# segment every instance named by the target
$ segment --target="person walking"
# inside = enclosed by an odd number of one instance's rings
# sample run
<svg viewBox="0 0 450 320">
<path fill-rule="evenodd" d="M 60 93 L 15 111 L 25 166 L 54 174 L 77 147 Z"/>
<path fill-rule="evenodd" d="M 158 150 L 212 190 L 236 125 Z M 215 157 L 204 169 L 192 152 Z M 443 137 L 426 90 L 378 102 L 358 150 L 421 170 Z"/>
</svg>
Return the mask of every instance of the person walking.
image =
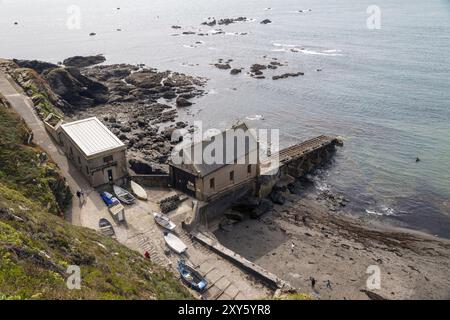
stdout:
<svg viewBox="0 0 450 320">
<path fill-rule="evenodd" d="M 291 244 L 291 254 L 294 254 L 295 245 L 293 241 Z"/>
<path fill-rule="evenodd" d="M 330 280 L 327 280 L 326 283 L 326 287 L 331 290 L 332 290 L 332 288 Z"/>
<path fill-rule="evenodd" d="M 311 285 L 312 289 L 315 289 L 316 279 L 312 277 L 310 277 Z"/>
<path fill-rule="evenodd" d="M 81 191 L 78 190 L 76 193 L 77 198 L 78 197 L 80 203 L 81 205 Z"/>
</svg>

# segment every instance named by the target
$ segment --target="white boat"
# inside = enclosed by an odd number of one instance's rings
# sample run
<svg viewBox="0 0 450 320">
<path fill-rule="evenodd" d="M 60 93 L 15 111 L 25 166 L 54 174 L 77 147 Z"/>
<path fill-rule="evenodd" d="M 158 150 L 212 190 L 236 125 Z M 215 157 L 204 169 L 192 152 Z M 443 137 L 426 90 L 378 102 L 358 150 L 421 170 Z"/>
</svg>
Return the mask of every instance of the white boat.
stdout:
<svg viewBox="0 0 450 320">
<path fill-rule="evenodd" d="M 131 193 L 124 189 L 118 186 L 114 185 L 113 187 L 114 193 L 120 201 L 126 204 L 130 204 L 134 203 L 135 199 L 135 198 Z"/>
<path fill-rule="evenodd" d="M 177 253 L 180 254 L 184 253 L 187 249 L 187 247 L 178 237 L 171 233 L 165 231 L 164 236 L 165 241 L 170 248 Z"/>
<path fill-rule="evenodd" d="M 175 223 L 174 223 L 166 216 L 160 213 L 155 212 L 153 215 L 156 222 L 162 227 L 170 231 L 174 230 L 176 227 Z"/>
<path fill-rule="evenodd" d="M 131 181 L 131 189 L 134 195 L 139 199 L 143 200 L 147 200 L 148 198 L 147 192 L 146 192 L 144 188 L 135 182 L 133 181 Z"/>
</svg>

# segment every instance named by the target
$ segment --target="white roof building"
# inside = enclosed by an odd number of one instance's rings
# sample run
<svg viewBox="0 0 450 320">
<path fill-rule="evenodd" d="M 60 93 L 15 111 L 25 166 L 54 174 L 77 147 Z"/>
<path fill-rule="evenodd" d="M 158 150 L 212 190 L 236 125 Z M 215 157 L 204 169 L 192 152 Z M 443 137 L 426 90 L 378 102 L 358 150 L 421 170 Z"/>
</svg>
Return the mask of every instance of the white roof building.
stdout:
<svg viewBox="0 0 450 320">
<path fill-rule="evenodd" d="M 110 131 L 100 120 L 95 117 L 89 118 L 72 122 L 61 125 L 61 128 L 73 142 L 84 155 L 86 158 L 90 158 L 104 154 L 106 152 L 112 152 L 127 149 L 123 142 Z"/>
</svg>

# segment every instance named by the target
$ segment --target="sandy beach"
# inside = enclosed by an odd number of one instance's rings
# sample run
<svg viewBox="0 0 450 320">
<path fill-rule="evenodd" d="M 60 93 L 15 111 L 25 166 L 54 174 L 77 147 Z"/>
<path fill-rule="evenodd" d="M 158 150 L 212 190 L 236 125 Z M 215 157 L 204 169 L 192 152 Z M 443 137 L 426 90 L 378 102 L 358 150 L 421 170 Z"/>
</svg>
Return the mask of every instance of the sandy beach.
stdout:
<svg viewBox="0 0 450 320">
<path fill-rule="evenodd" d="M 284 206 L 275 205 L 274 209 L 256 220 L 247 219 L 234 225 L 230 231 L 218 230 L 215 234 L 222 244 L 288 281 L 301 292 L 310 294 L 320 299 L 450 299 L 450 281 L 449 277 L 450 263 L 450 241 L 431 236 L 423 233 L 379 224 L 356 218 L 343 210 L 336 212 L 331 212 L 328 207 L 311 196 L 287 195 L 288 200 Z M 369 290 L 377 295 L 366 294 L 367 282 L 374 279 L 374 272 L 379 267 L 380 288 Z M 311 277 L 317 281 L 312 289 Z"/>
</svg>

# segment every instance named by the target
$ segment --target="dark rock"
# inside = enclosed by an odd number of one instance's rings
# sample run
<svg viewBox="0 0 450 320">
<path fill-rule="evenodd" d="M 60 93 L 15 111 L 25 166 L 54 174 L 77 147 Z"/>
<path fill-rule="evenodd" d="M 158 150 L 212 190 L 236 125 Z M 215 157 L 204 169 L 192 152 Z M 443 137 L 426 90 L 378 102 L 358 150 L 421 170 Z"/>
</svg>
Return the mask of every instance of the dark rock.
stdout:
<svg viewBox="0 0 450 320">
<path fill-rule="evenodd" d="M 81 68 L 82 68 L 102 63 L 106 61 L 106 58 L 102 55 L 96 55 L 94 56 L 76 56 L 68 58 L 62 61 L 65 66 L 67 66 Z"/>
<path fill-rule="evenodd" d="M 262 199 L 258 207 L 252 212 L 251 212 L 250 216 L 252 219 L 256 219 L 266 213 L 273 209 L 273 203 L 267 199 Z"/>
<path fill-rule="evenodd" d="M 250 68 L 250 70 L 251 72 L 256 74 L 256 73 L 261 71 L 262 70 L 266 70 L 267 68 L 267 66 L 265 65 L 257 64 L 253 64 Z"/>
<path fill-rule="evenodd" d="M 242 72 L 242 70 L 240 69 L 233 69 L 229 72 L 231 73 L 229 74 L 236 75 Z"/>
<path fill-rule="evenodd" d="M 46 62 L 35 60 L 21 60 L 13 59 L 14 62 L 20 67 L 25 68 L 29 68 L 34 70 L 38 73 L 40 74 L 44 71 L 50 69 L 56 68 L 59 66 L 54 64 Z"/>
<path fill-rule="evenodd" d="M 231 69 L 231 68 L 230 64 L 226 63 L 224 64 L 218 63 L 214 65 L 217 68 L 223 70 Z"/>
<path fill-rule="evenodd" d="M 282 79 L 290 77 L 297 77 L 301 75 L 302 76 L 305 74 L 302 72 L 298 72 L 296 73 L 287 73 L 280 75 L 273 76 L 272 79 L 275 80 Z"/>
<path fill-rule="evenodd" d="M 179 97 L 178 97 L 176 101 L 177 108 L 178 107 L 187 107 L 192 105 L 193 103 L 183 98 Z"/>
<path fill-rule="evenodd" d="M 272 23 L 272 21 L 268 19 L 265 19 L 259 23 L 263 24 L 267 24 Z"/>
<path fill-rule="evenodd" d="M 286 199 L 281 192 L 277 191 L 272 191 L 270 195 L 270 199 L 271 199 L 273 203 L 281 205 L 285 204 L 286 200 Z"/>
<path fill-rule="evenodd" d="M 174 25 L 170 28 L 177 29 L 181 29 L 181 26 L 177 25 Z"/>
<path fill-rule="evenodd" d="M 50 69 L 44 72 L 43 75 L 44 79 L 49 83 L 53 91 L 73 106 L 84 108 L 107 102 L 108 100 L 107 93 L 108 95 L 108 90 L 105 86 L 82 75 L 78 69 L 70 67 L 65 68 L 60 68 Z"/>
</svg>

